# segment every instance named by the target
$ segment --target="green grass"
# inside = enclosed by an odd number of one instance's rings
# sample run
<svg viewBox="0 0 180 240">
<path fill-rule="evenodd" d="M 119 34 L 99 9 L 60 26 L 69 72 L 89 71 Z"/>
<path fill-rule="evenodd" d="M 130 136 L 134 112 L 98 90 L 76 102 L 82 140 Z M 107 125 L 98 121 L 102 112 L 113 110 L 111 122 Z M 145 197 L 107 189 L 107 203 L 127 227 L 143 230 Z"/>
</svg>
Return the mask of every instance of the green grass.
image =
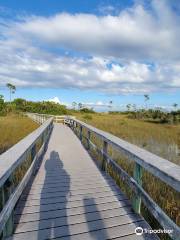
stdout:
<svg viewBox="0 0 180 240">
<path fill-rule="evenodd" d="M 15 114 L 3 117 L 0 117 L 0 154 L 8 149 L 26 136 L 33 131 L 39 126 L 38 124 L 34 122 L 30 119 L 24 116 L 20 115 L 13 115 Z"/>
</svg>

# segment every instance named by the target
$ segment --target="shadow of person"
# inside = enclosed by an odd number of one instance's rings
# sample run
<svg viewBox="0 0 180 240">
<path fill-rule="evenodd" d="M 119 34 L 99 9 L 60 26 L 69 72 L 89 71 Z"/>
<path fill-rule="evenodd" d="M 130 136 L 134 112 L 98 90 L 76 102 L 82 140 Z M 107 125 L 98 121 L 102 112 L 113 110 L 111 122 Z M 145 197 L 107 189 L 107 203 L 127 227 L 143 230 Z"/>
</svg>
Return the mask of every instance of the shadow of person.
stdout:
<svg viewBox="0 0 180 240">
<path fill-rule="evenodd" d="M 70 176 L 63 167 L 63 163 L 60 158 L 58 152 L 52 151 L 49 158 L 45 161 L 44 165 L 45 173 L 45 177 L 43 185 L 41 192 L 40 201 L 39 217 L 40 219 L 38 229 L 38 240 L 45 239 L 49 239 L 58 237 L 61 232 L 65 235 L 69 235 L 66 209 L 68 200 L 68 195 L 70 188 Z M 63 231 L 60 230 L 63 229 Z"/>
<path fill-rule="evenodd" d="M 97 206 L 96 202 L 95 202 L 94 198 L 91 198 L 87 197 L 83 199 L 83 203 L 85 211 L 85 215 L 86 221 L 91 239 L 100 240 L 102 240 L 109 239 L 108 234 L 105 228 L 105 225 L 102 218 Z M 89 212 L 89 204 L 91 207 L 91 212 Z M 101 230 L 100 235 L 97 230 Z M 87 204 L 88 201 L 88 206 Z"/>
</svg>

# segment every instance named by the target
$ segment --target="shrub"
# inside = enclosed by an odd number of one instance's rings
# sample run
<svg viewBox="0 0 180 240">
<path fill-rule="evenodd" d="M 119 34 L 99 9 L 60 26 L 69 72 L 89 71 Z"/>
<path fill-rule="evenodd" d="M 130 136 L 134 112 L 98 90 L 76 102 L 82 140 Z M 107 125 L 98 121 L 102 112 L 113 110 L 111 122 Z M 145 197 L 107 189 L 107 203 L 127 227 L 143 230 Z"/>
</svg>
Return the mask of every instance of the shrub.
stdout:
<svg viewBox="0 0 180 240">
<path fill-rule="evenodd" d="M 82 108 L 80 111 L 80 112 L 85 113 L 94 113 L 96 112 L 92 109 L 86 108 Z"/>
</svg>

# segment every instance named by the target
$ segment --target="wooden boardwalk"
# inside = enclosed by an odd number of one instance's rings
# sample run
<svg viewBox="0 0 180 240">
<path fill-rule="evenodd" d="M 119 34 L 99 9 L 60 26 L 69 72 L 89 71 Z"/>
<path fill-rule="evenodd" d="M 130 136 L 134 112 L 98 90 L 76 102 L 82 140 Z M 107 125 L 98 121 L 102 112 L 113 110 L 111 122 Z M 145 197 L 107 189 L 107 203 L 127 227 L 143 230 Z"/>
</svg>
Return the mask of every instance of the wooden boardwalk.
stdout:
<svg viewBox="0 0 180 240">
<path fill-rule="evenodd" d="M 157 237 L 151 234 L 144 234 L 138 237 L 135 233 L 135 227 L 150 228 L 146 222 L 139 215 L 134 213 L 126 196 L 121 192 L 112 179 L 98 169 L 96 165 L 82 145 L 80 141 L 71 130 L 67 126 L 60 124 L 54 124 L 54 128 L 48 144 L 47 150 L 43 158 L 41 165 L 37 174 L 31 181 L 26 188 L 17 204 L 15 211 L 15 234 L 9 239 L 36 240 L 48 239 L 77 240 L 83 240 L 90 239 L 94 240 L 113 239 L 129 240 L 142 239 L 157 239 Z"/>
</svg>

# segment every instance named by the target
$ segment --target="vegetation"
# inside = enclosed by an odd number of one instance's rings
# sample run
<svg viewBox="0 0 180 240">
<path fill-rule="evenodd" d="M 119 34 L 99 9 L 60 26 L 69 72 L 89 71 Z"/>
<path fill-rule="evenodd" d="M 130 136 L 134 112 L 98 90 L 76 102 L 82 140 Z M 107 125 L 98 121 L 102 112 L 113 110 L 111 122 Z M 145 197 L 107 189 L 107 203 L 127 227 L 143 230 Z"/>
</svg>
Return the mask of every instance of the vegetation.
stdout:
<svg viewBox="0 0 180 240">
<path fill-rule="evenodd" d="M 26 117 L 21 115 L 17 115 L 11 114 L 11 115 L 0 117 L 0 154 L 8 149 L 13 145 L 26 136 L 38 127 L 38 124 Z"/>
<path fill-rule="evenodd" d="M 70 114 L 70 113 L 66 108 L 64 105 L 61 105 L 57 103 L 46 101 L 38 102 L 28 101 L 24 99 L 18 98 L 11 102 L 4 102 L 3 97 L 4 96 L 0 95 L 0 115 L 5 115 L 12 112 L 16 113 L 23 112 L 32 112 L 37 113 L 48 114 L 57 115 Z"/>
<path fill-rule="evenodd" d="M 180 145 L 180 124 L 173 125 L 171 124 L 155 124 L 154 122 L 146 121 L 141 121 L 137 119 L 130 119 L 127 114 L 112 113 L 114 114 L 90 114 L 91 118 L 88 118 L 81 114 L 77 114 L 78 118 L 98 128 L 111 133 L 119 137 L 139 146 L 148 150 L 177 164 L 180 164 L 180 157 L 179 153 Z M 143 187 L 160 207 L 176 222 L 176 224 L 180 225 L 180 220 L 179 211 L 180 207 L 179 194 L 171 188 L 148 172 L 145 169 L 143 172 Z M 109 151 L 110 156 L 131 176 L 133 176 L 133 171 L 134 163 L 125 156 L 118 152 L 117 150 L 110 148 Z M 109 168 L 109 172 L 116 181 L 123 191 L 132 199 L 133 194 L 127 186 L 119 176 L 110 169 Z M 147 219 L 151 226 L 155 228 L 160 228 L 156 221 L 147 210 L 143 205 L 142 212 L 143 216 Z M 90 139 L 102 149 L 102 143 L 98 139 L 97 135 L 92 135 Z M 98 158 L 96 153 L 93 153 L 97 159 Z M 164 235 L 162 239 L 168 239 Z"/>
<path fill-rule="evenodd" d="M 86 122 L 98 128 L 111 133 L 125 140 L 148 150 L 149 151 L 178 164 L 180 164 L 180 159 L 178 150 L 180 147 L 180 124 L 173 125 L 171 124 L 155 124 L 154 122 L 146 121 L 140 121 L 137 119 L 130 119 L 127 114 L 106 114 L 100 113 L 98 114 L 88 114 L 92 117 L 87 119 L 84 114 L 76 114 L 77 117 Z"/>
<path fill-rule="evenodd" d="M 128 117 L 133 119 L 137 119 L 147 121 L 158 123 L 172 123 L 170 124 L 179 123 L 180 121 L 180 110 L 173 111 L 169 112 L 165 112 L 159 109 L 150 109 L 146 110 L 144 109 L 141 109 L 133 111 L 128 111 Z"/>
<path fill-rule="evenodd" d="M 14 94 L 16 90 L 16 86 L 10 83 L 7 83 L 6 85 L 9 90 L 10 96 L 10 103 L 12 99 L 12 94 Z"/>
<path fill-rule="evenodd" d="M 96 112 L 92 109 L 87 108 L 84 108 L 80 109 L 80 112 L 83 113 L 94 113 Z"/>
</svg>

